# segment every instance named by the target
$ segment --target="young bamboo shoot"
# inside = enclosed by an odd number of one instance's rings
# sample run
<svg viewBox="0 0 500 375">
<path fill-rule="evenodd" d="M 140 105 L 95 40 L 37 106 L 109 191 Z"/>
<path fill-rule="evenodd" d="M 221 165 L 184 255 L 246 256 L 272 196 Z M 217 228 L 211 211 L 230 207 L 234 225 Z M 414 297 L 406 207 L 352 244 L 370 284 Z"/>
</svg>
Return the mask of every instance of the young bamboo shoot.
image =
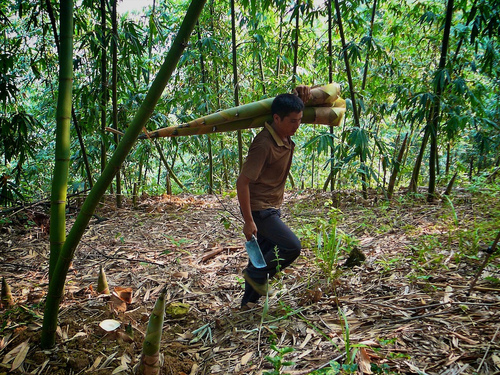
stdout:
<svg viewBox="0 0 500 375">
<path fill-rule="evenodd" d="M 99 273 L 98 280 L 97 292 L 101 294 L 109 294 L 109 288 L 106 276 L 104 271 L 102 265 L 100 265 L 100 269 Z"/>
<path fill-rule="evenodd" d="M 165 312 L 165 298 L 166 286 L 160 294 L 156 302 L 150 317 L 145 337 L 144 339 L 142 353 L 137 373 L 141 375 L 157 375 L 160 371 L 160 358 L 159 356 L 160 344 Z"/>
<path fill-rule="evenodd" d="M 14 304 L 13 301 L 11 290 L 10 286 L 7 283 L 4 277 L 2 277 L 1 292 L 0 301 L 0 305 L 4 308 L 10 307 Z"/>
</svg>

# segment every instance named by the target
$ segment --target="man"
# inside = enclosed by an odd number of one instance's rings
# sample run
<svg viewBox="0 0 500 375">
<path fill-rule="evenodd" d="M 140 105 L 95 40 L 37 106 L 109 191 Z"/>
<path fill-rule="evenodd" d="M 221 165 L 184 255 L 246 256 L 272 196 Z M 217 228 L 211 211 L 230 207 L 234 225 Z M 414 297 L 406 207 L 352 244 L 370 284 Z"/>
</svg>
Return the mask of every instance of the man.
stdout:
<svg viewBox="0 0 500 375">
<path fill-rule="evenodd" d="M 265 125 L 264 129 L 256 136 L 251 145 L 236 184 L 239 202 L 244 221 L 243 233 L 248 241 L 255 234 L 267 265 L 265 268 L 256 268 L 250 261 L 243 273 L 245 280 L 245 292 L 240 306 L 244 310 L 249 308 L 248 303 L 256 303 L 260 296 L 273 293 L 268 286 L 268 280 L 276 274 L 278 268 L 281 270 L 288 266 L 299 256 L 301 249 L 301 243 L 297 237 L 280 219 L 281 214 L 280 207 L 283 201 L 284 190 L 286 181 L 291 165 L 295 145 L 291 139 L 299 127 L 303 115 L 304 101 L 308 101 L 311 89 L 307 86 L 297 86 L 296 91 L 297 95 L 289 94 L 278 95 L 274 100 L 271 107 L 273 122 Z"/>
</svg>

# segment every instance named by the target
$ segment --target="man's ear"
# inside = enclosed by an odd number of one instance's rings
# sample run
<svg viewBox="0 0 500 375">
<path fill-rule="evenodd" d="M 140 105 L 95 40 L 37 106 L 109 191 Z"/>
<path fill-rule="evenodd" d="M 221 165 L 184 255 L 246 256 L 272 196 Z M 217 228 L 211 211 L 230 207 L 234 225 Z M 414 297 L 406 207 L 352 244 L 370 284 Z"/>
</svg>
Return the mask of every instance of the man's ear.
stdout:
<svg viewBox="0 0 500 375">
<path fill-rule="evenodd" d="M 281 117 L 277 114 L 275 114 L 277 113 L 273 114 L 273 120 L 275 123 L 279 123 L 281 121 Z"/>
</svg>

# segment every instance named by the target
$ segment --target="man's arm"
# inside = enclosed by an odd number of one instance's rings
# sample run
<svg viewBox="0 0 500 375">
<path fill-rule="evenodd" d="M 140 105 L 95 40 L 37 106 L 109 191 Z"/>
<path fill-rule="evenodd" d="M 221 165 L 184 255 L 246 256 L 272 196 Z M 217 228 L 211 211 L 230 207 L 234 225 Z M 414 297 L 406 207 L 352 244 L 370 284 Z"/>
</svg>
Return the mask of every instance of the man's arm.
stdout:
<svg viewBox="0 0 500 375">
<path fill-rule="evenodd" d="M 247 240 L 250 240 L 252 235 L 257 235 L 257 228 L 253 219 L 251 211 L 250 196 L 249 186 L 250 180 L 249 178 L 242 174 L 238 178 L 236 183 L 238 200 L 240 205 L 244 221 L 243 232 Z"/>
<path fill-rule="evenodd" d="M 299 96 L 304 103 L 306 103 L 311 97 L 311 89 L 319 86 L 312 86 L 312 87 L 305 85 L 298 85 L 294 90 L 294 94 Z"/>
</svg>

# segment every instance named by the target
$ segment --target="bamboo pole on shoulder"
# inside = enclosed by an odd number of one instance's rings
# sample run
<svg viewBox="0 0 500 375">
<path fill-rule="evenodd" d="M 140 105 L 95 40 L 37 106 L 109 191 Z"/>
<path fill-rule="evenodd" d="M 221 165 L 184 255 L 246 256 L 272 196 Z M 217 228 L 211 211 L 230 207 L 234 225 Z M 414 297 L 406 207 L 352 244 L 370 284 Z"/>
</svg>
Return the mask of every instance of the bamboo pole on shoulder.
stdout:
<svg viewBox="0 0 500 375">
<path fill-rule="evenodd" d="M 245 124 L 255 124 L 254 120 L 271 114 L 271 106 L 274 98 L 269 98 L 263 100 L 227 109 L 222 111 L 198 118 L 183 124 L 174 127 L 162 128 L 139 136 L 139 139 L 176 136 L 184 135 L 207 134 L 222 131 L 227 131 L 245 129 Z M 327 85 L 311 89 L 311 99 L 306 102 L 306 110 L 310 107 L 331 107 L 338 108 L 333 112 L 338 112 L 342 105 L 345 107 L 345 101 L 339 98 L 340 92 L 340 86 L 337 82 Z M 228 129 L 226 130 L 210 131 L 211 128 L 222 129 Z M 258 127 L 263 125 L 263 121 L 259 124 L 251 127 Z M 232 123 L 239 123 L 234 127 L 228 124 Z M 176 128 L 179 134 L 172 134 Z M 205 127 L 209 129 L 200 130 Z M 194 130 L 183 130 L 190 128 Z M 309 122 L 312 123 L 320 123 L 318 122 Z"/>
<path fill-rule="evenodd" d="M 144 138 L 148 136 L 151 138 L 189 136 L 241 130 L 245 129 L 258 128 L 264 126 L 264 123 L 272 123 L 272 115 L 269 113 L 254 117 L 211 126 L 184 127 L 180 126 L 174 126 L 160 129 L 154 132 L 141 135 L 140 138 Z M 334 126 L 338 126 L 341 122 L 345 113 L 345 101 L 339 98 L 336 103 L 337 107 L 305 107 L 303 114 L 302 123 L 327 125 Z"/>
</svg>

